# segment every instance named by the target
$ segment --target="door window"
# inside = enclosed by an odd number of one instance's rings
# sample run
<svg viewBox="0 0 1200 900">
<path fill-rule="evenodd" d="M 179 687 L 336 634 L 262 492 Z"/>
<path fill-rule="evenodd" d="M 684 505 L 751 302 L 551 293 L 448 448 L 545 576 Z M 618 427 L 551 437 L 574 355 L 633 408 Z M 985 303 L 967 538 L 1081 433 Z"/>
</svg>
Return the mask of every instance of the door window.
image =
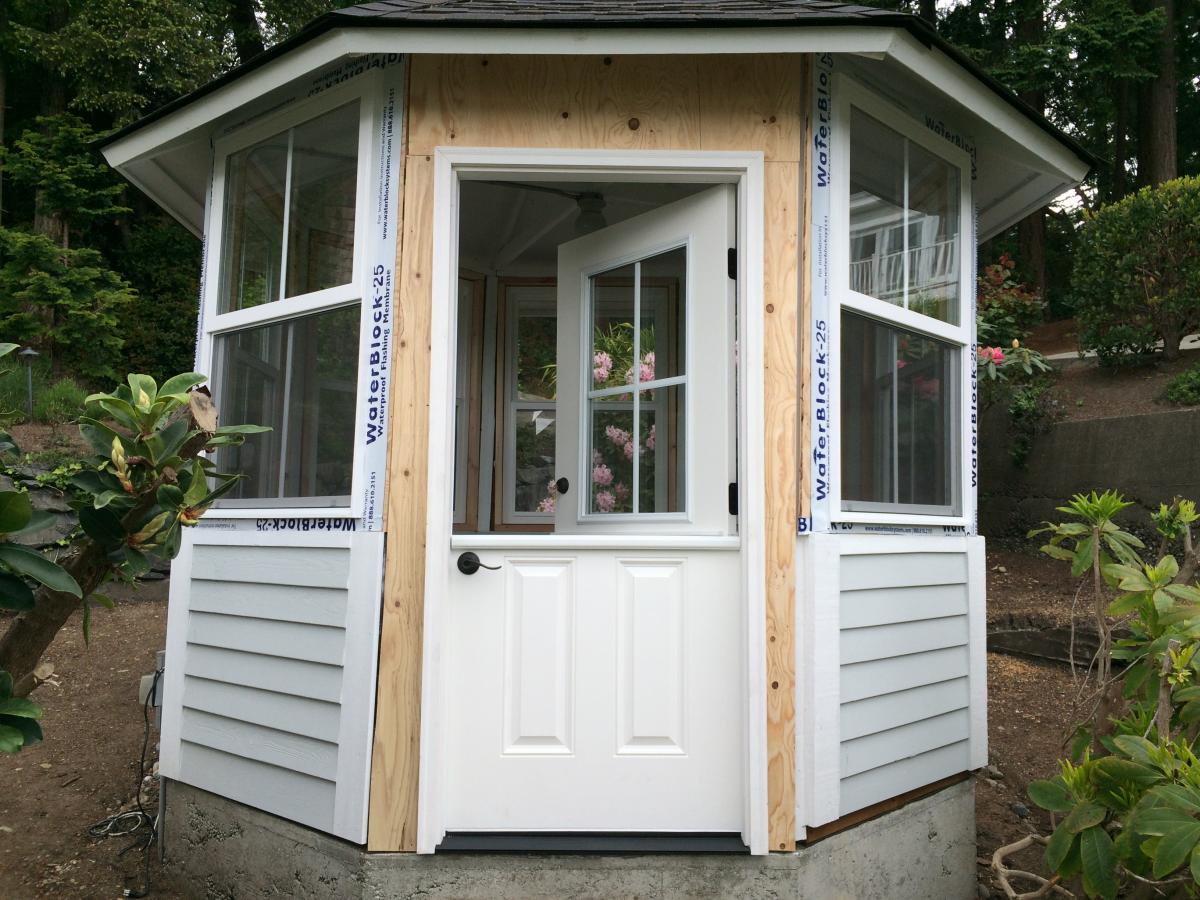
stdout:
<svg viewBox="0 0 1200 900">
<path fill-rule="evenodd" d="M 682 247 L 590 277 L 591 352 L 585 359 L 584 383 L 588 385 L 589 461 L 589 513 L 598 515 L 684 512 L 684 393 L 687 382 L 683 333 L 686 266 L 686 248 Z"/>
</svg>

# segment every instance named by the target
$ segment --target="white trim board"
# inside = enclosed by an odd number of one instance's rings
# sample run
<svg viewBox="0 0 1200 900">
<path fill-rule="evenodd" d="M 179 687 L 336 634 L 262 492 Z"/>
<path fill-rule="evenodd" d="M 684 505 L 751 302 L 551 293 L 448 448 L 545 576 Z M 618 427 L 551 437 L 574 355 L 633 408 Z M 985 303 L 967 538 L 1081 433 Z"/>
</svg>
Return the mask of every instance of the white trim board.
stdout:
<svg viewBox="0 0 1200 900">
<path fill-rule="evenodd" d="M 743 836 L 752 853 L 763 854 L 768 850 L 766 744 L 765 557 L 762 515 L 764 499 L 763 390 L 763 157 L 761 153 L 711 152 L 651 152 L 452 148 L 439 147 L 434 158 L 433 247 L 429 458 L 421 694 L 417 852 L 432 853 L 443 837 L 444 753 L 443 599 L 447 596 L 451 567 L 451 513 L 449 452 L 453 439 L 454 360 L 450 348 L 455 348 L 459 179 L 535 173 L 541 178 L 645 179 L 667 181 L 682 177 L 695 181 L 730 182 L 738 185 L 739 312 L 742 364 L 738 369 L 740 472 L 743 508 L 739 517 L 745 620 L 745 713 L 744 778 L 746 794 Z M 622 537 L 626 544 L 637 545 L 639 537 Z"/>
</svg>

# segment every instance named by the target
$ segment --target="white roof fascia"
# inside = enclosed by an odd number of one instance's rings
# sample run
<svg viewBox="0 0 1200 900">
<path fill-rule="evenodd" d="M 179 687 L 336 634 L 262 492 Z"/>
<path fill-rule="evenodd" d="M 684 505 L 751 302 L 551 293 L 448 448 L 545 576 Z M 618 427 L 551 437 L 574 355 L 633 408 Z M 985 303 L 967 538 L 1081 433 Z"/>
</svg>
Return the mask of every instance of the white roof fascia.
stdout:
<svg viewBox="0 0 1200 900">
<path fill-rule="evenodd" d="M 407 53 L 590 55 L 618 55 L 807 53 L 824 52 L 858 54 L 879 58 L 886 54 L 897 32 L 892 27 L 803 27 L 647 29 L 453 28 L 350 27 L 335 29 L 308 42 L 158 120 L 102 148 L 107 162 L 121 171 L 130 162 L 161 149 L 266 94 L 350 54 Z"/>
<path fill-rule="evenodd" d="M 1062 177 L 1064 187 L 1080 183 L 1088 174 L 1088 163 L 1080 159 L 1069 149 L 1011 105 L 940 50 L 926 47 L 906 33 L 897 30 L 888 56 L 974 115 L 983 118 L 993 127 L 1027 149 L 1043 162 L 1048 170 Z"/>
<path fill-rule="evenodd" d="M 468 27 L 426 28 L 380 27 L 361 29 L 354 42 L 356 52 L 382 53 L 409 52 L 413 53 L 539 55 L 627 55 L 813 53 L 817 52 L 879 54 L 886 53 L 897 30 L 892 26 L 816 26 L 799 23 L 795 26 L 654 28 L 476 28 Z"/>
</svg>

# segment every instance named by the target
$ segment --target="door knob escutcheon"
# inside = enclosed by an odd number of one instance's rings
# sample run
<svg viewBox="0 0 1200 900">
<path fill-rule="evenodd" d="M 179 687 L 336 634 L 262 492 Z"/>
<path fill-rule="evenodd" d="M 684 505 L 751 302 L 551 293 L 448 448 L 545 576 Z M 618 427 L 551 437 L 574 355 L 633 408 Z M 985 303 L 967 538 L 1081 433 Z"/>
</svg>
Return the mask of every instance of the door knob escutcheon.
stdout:
<svg viewBox="0 0 1200 900">
<path fill-rule="evenodd" d="M 465 575 L 471 575 L 476 573 L 480 568 L 492 570 L 499 570 L 501 566 L 491 566 L 483 564 L 476 553 L 470 551 L 466 551 L 459 556 L 456 562 L 457 567 L 460 572 Z"/>
</svg>

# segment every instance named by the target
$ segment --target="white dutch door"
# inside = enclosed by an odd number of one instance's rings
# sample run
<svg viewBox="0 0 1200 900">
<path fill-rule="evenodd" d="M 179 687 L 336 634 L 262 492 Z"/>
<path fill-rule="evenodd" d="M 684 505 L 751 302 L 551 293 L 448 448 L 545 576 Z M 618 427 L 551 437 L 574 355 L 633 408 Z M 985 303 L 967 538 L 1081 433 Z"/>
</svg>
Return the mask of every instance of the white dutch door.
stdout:
<svg viewBox="0 0 1200 900">
<path fill-rule="evenodd" d="M 541 507 L 554 509 L 554 534 L 523 535 L 519 549 L 479 551 L 484 562 L 501 568 L 452 577 L 448 611 L 446 825 L 450 832 L 550 831 L 645 832 L 741 832 L 743 828 L 744 665 L 736 518 L 730 514 L 730 483 L 736 479 L 734 284 L 726 260 L 735 235 L 735 188 L 723 184 L 563 244 L 558 249 L 555 465 L 556 484 Z"/>
</svg>

